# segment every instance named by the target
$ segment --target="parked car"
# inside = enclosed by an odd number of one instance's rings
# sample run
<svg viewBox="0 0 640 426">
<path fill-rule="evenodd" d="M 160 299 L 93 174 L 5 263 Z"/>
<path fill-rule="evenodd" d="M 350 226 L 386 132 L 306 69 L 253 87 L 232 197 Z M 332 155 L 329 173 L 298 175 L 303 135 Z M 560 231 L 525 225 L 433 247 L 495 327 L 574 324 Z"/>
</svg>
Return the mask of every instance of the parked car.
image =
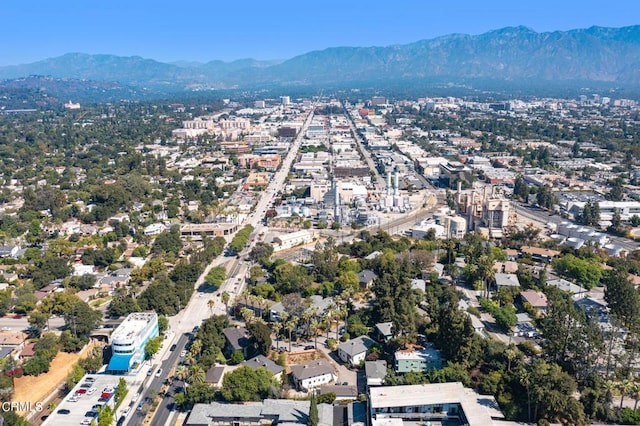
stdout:
<svg viewBox="0 0 640 426">
<path fill-rule="evenodd" d="M 90 395 L 91 395 L 96 392 L 97 389 L 95 388 L 90 388 L 89 390 L 88 388 L 87 394 Z"/>
<path fill-rule="evenodd" d="M 76 390 L 75 394 L 82 395 L 86 394 L 87 393 L 87 389 L 85 388 L 78 388 L 80 389 Z"/>
<path fill-rule="evenodd" d="M 139 393 L 135 393 L 132 398 L 132 402 L 136 402 L 138 399 L 140 395 Z"/>
<path fill-rule="evenodd" d="M 182 350 L 180 354 L 180 357 L 185 357 L 187 353 L 187 351 L 186 350 Z"/>
<path fill-rule="evenodd" d="M 66 415 L 70 414 L 70 410 L 66 409 L 61 409 L 57 411 L 57 414 Z"/>
<path fill-rule="evenodd" d="M 304 350 L 314 350 L 315 348 L 315 346 L 313 345 L 308 345 L 304 347 Z"/>
<path fill-rule="evenodd" d="M 158 377 L 160 377 L 162 373 L 163 369 L 162 371 L 162 368 L 159 368 L 156 372 L 155 376 Z"/>
</svg>

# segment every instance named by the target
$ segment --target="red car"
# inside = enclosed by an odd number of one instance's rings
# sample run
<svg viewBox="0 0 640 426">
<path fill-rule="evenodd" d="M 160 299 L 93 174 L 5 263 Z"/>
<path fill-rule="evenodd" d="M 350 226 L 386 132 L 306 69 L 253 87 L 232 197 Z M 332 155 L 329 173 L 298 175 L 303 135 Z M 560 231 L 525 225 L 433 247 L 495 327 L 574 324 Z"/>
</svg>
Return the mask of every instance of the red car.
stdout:
<svg viewBox="0 0 640 426">
<path fill-rule="evenodd" d="M 18 314 L 16 314 L 12 317 L 15 319 L 21 319 L 22 317 L 22 315 Z"/>
<path fill-rule="evenodd" d="M 85 388 L 80 388 L 74 393 L 78 394 L 83 395 L 87 393 L 87 389 Z"/>
</svg>

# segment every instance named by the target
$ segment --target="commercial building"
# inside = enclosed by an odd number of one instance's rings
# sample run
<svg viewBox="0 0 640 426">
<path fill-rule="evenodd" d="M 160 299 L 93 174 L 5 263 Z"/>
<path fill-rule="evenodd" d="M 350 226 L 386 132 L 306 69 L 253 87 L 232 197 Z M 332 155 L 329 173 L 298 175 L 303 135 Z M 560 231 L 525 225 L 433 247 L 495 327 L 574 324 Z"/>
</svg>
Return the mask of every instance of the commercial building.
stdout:
<svg viewBox="0 0 640 426">
<path fill-rule="evenodd" d="M 286 234 L 279 235 L 273 239 L 273 245 L 275 251 L 288 249 L 298 245 L 311 243 L 313 240 L 313 233 L 309 231 L 305 230 L 294 232 Z"/>
<path fill-rule="evenodd" d="M 112 357 L 107 368 L 108 371 L 119 372 L 127 372 L 136 364 L 144 361 L 145 353 L 145 346 L 148 341 L 158 336 L 159 332 L 158 327 L 158 315 L 153 312 L 147 312 L 143 313 L 131 313 L 127 317 L 113 333 L 111 337 Z"/>
</svg>

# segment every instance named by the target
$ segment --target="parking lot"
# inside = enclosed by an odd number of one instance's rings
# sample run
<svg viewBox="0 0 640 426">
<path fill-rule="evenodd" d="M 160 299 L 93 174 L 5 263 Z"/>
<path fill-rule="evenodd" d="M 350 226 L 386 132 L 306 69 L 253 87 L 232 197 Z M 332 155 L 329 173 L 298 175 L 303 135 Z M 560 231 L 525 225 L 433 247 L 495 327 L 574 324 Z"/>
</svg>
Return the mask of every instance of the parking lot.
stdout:
<svg viewBox="0 0 640 426">
<path fill-rule="evenodd" d="M 103 395 L 113 394 L 121 376 L 98 374 L 85 376 L 85 379 L 78 383 L 59 405 L 56 409 L 45 421 L 42 425 L 72 425 L 91 424 L 91 415 L 98 412 L 96 405 L 100 404 L 102 407 L 106 404 L 113 406 L 114 398 L 103 398 Z M 106 390 L 111 392 L 102 393 Z"/>
</svg>

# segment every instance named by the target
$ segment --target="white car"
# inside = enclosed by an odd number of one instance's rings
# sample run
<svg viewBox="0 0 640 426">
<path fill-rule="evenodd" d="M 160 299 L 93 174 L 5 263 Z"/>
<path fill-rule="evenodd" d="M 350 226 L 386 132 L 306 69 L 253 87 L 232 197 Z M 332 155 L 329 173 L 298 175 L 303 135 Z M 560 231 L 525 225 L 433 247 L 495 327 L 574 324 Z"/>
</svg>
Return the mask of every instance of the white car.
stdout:
<svg viewBox="0 0 640 426">
<path fill-rule="evenodd" d="M 122 415 L 126 415 L 125 416 L 130 412 L 131 408 L 129 405 L 128 407 L 126 407 L 122 413 Z"/>
<path fill-rule="evenodd" d="M 80 425 L 91 425 L 93 419 L 86 417 L 81 421 Z"/>
<path fill-rule="evenodd" d="M 132 402 L 136 402 L 138 399 L 140 395 L 139 393 L 135 393 L 132 398 Z"/>
<path fill-rule="evenodd" d="M 78 397 L 74 395 L 75 396 L 71 396 L 68 400 L 68 402 L 76 402 L 80 399 Z"/>
<path fill-rule="evenodd" d="M 187 353 L 187 351 L 186 350 L 182 350 L 180 354 L 180 357 L 185 357 Z"/>
<path fill-rule="evenodd" d="M 90 395 L 91 395 L 96 392 L 97 389 L 93 387 L 89 389 L 88 388 L 87 394 Z"/>
</svg>

